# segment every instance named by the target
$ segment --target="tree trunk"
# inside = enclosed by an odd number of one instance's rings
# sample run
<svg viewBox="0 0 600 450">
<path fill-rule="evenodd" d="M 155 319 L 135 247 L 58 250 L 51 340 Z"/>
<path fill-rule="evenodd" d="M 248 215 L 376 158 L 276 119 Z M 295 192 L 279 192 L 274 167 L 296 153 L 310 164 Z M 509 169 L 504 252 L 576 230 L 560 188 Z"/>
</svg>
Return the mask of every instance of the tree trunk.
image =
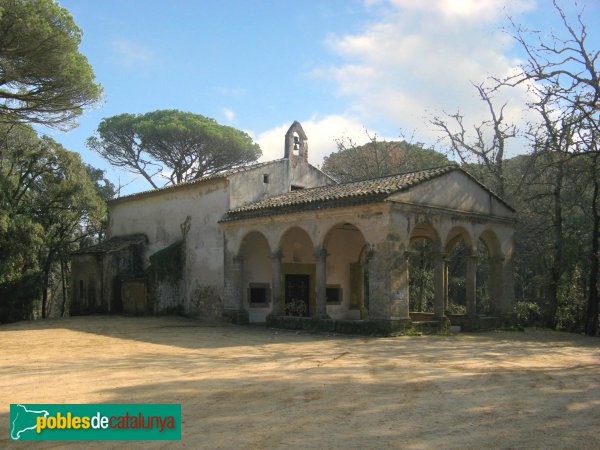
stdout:
<svg viewBox="0 0 600 450">
<path fill-rule="evenodd" d="M 593 158 L 592 173 L 593 190 L 592 203 L 593 222 L 591 251 L 590 260 L 590 266 L 589 287 L 586 322 L 585 331 L 587 335 L 594 336 L 597 334 L 598 326 L 598 280 L 599 258 L 600 216 L 598 209 L 598 201 L 599 185 L 597 177 L 597 159 L 598 155 L 594 154 Z"/>
<path fill-rule="evenodd" d="M 556 326 L 556 317 L 558 302 L 558 290 L 562 269 L 562 240 L 563 232 L 562 209 L 562 198 L 561 200 L 564 171 L 563 173 L 563 161 L 559 160 L 557 167 L 556 185 L 553 194 L 554 212 L 554 232 L 553 255 L 553 259 L 550 271 L 550 280 L 548 288 L 548 293 L 547 300 L 548 304 L 546 321 L 546 325 L 554 329 Z"/>
<path fill-rule="evenodd" d="M 64 317 L 65 313 L 67 298 L 66 278 L 65 275 L 65 265 L 63 260 L 62 257 L 60 261 L 61 271 L 61 278 L 63 297 L 62 302 L 61 313 L 61 317 Z"/>
<path fill-rule="evenodd" d="M 52 252 L 49 252 L 46 261 L 44 265 L 42 285 L 42 317 L 43 319 L 47 318 L 48 313 L 47 309 L 48 305 L 48 298 L 49 276 L 50 270 L 51 268 Z"/>
</svg>

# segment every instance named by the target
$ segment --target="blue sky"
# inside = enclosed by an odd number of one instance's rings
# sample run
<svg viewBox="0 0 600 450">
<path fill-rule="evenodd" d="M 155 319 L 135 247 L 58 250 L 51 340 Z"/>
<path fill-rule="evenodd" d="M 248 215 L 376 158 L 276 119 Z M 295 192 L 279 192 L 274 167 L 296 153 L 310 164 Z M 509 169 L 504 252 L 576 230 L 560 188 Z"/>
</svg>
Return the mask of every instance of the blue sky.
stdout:
<svg viewBox="0 0 600 450">
<path fill-rule="evenodd" d="M 523 55 L 503 29 L 508 14 L 521 24 L 544 30 L 559 28 L 548 0 L 349 0 L 255 1 L 59 0 L 60 4 L 69 10 L 84 33 L 80 50 L 87 56 L 104 91 L 103 103 L 80 118 L 78 127 L 68 132 L 44 130 L 68 148 L 80 152 L 85 161 L 105 170 L 114 183 L 128 184 L 121 194 L 148 189 L 149 185 L 130 173 L 112 168 L 84 145 L 87 137 L 91 136 L 102 118 L 122 113 L 142 113 L 160 109 L 178 109 L 201 114 L 249 132 L 262 147 L 265 160 L 282 157 L 284 133 L 294 119 L 302 122 L 309 139 L 309 160 L 319 166 L 323 157 L 335 150 L 334 139 L 350 135 L 357 143 L 365 140 L 364 127 L 390 140 L 403 133 L 431 145 L 438 137 L 428 124 L 430 116 L 459 108 L 472 123 L 484 118 L 484 111 L 469 81 L 482 82 L 487 76 L 510 73 Z M 514 122 L 526 121 L 524 89 L 501 93 L 498 101 L 508 101 L 508 115 Z M 600 6 L 596 0 L 580 1 L 585 8 L 585 19 L 591 31 L 590 47 L 600 48 L 600 41 L 594 29 L 600 29 Z M 560 3 L 571 12 L 571 1 Z"/>
</svg>

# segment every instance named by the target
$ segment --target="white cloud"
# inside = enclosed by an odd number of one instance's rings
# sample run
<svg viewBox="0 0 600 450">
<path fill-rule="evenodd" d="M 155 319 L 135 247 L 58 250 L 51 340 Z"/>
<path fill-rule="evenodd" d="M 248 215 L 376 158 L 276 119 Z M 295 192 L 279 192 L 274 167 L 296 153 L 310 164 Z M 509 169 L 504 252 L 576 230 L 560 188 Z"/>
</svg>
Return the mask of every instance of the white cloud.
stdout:
<svg viewBox="0 0 600 450">
<path fill-rule="evenodd" d="M 232 122 L 235 118 L 236 117 L 235 112 L 228 108 L 223 108 L 222 110 L 223 114 L 227 120 L 228 122 Z"/>
<path fill-rule="evenodd" d="M 401 129 L 416 133 L 416 137 L 429 143 L 435 142 L 438 135 L 428 123 L 429 118 L 444 111 L 455 112 L 458 107 L 470 122 L 477 123 L 487 118 L 487 112 L 471 82 L 480 83 L 492 75 L 501 76 L 513 71 L 518 62 L 507 56 L 513 44 L 512 39 L 500 30 L 506 15 L 524 12 L 534 8 L 534 1 L 488 0 L 391 0 L 387 2 L 370 0 L 368 6 L 383 7 L 378 20 L 369 24 L 359 33 L 330 36 L 326 43 L 334 53 L 342 57 L 342 64 L 314 69 L 311 76 L 324 78 L 334 83 L 337 94 L 348 99 L 350 103 L 348 111 L 362 123 L 384 123 L 388 129 Z M 522 121 L 527 96 L 524 87 L 496 94 L 498 103 L 510 102 L 506 111 L 508 120 Z"/>
<path fill-rule="evenodd" d="M 349 138 L 358 144 L 366 143 L 368 139 L 360 120 L 353 119 L 338 115 L 331 115 L 322 118 L 314 117 L 300 122 L 308 138 L 308 159 L 311 164 L 321 166 L 324 157 L 337 150 L 336 139 Z M 284 143 L 285 135 L 292 122 L 284 124 L 258 134 L 256 141 L 261 147 L 263 154 L 260 161 L 267 161 L 282 158 L 284 154 Z"/>
<path fill-rule="evenodd" d="M 133 66 L 141 64 L 145 65 L 154 61 L 155 55 L 152 50 L 140 44 L 130 40 L 121 38 L 113 40 L 111 44 L 113 50 L 119 58 L 122 64 L 129 66 Z"/>
</svg>

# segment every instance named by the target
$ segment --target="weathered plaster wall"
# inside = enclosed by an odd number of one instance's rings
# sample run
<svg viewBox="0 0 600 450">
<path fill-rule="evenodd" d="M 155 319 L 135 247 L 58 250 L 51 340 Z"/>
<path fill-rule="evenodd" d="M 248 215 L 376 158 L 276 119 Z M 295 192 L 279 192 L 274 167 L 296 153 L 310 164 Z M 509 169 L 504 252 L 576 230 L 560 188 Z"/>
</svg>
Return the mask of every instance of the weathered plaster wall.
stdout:
<svg viewBox="0 0 600 450">
<path fill-rule="evenodd" d="M 291 185 L 307 188 L 323 186 L 334 182 L 322 172 L 304 161 L 283 159 L 274 161 L 266 165 L 262 165 L 256 168 L 233 174 L 229 177 L 230 185 L 230 209 L 236 208 L 245 204 L 291 191 Z M 265 184 L 265 176 L 269 178 Z"/>
<path fill-rule="evenodd" d="M 229 194 L 226 180 L 215 180 L 208 183 L 191 185 L 185 188 L 159 193 L 149 196 L 114 202 L 109 205 L 110 235 L 145 233 L 149 239 L 145 259 L 145 267 L 149 262 L 149 256 L 182 238 L 182 226 L 189 215 L 190 219 L 185 248 L 185 264 L 181 288 L 162 286 L 159 292 L 165 294 L 158 304 L 159 312 L 161 308 L 171 308 L 175 306 L 173 295 L 179 296 L 179 302 L 188 314 L 203 316 L 220 316 L 222 308 L 223 286 L 223 237 L 217 223 L 228 209 Z"/>
<path fill-rule="evenodd" d="M 391 196 L 388 200 L 404 203 L 435 206 L 446 209 L 513 218 L 515 213 L 461 171 L 452 171 L 435 179 L 411 188 L 407 191 L 397 193 Z"/>
</svg>

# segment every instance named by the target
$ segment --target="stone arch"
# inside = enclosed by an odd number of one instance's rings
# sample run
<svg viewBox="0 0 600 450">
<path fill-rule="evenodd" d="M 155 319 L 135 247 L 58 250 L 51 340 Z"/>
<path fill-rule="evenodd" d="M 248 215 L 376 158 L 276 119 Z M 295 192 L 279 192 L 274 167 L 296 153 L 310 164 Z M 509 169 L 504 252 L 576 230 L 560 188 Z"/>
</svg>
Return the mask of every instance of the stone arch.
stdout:
<svg viewBox="0 0 600 450">
<path fill-rule="evenodd" d="M 432 242 L 435 251 L 441 251 L 441 241 L 439 233 L 433 225 L 427 222 L 418 222 L 412 229 L 409 238 L 409 242 L 412 243 L 418 240 L 422 239 L 426 239 Z"/>
<path fill-rule="evenodd" d="M 445 255 L 444 268 L 444 308 L 447 313 L 453 315 L 464 315 L 467 311 L 468 302 L 467 297 L 473 305 L 475 300 L 473 288 L 469 290 L 469 281 L 473 280 L 474 273 L 470 273 L 476 269 L 471 259 L 474 253 L 474 247 L 471 235 L 467 229 L 462 226 L 454 226 L 448 231 L 445 242 L 444 251 Z"/>
<path fill-rule="evenodd" d="M 445 264 L 442 252 L 442 243 L 439 233 L 431 223 L 425 222 L 418 222 L 412 229 L 409 236 L 408 264 L 409 306 L 413 320 L 428 320 L 428 314 L 440 319 L 445 316 L 445 301 L 446 295 Z"/>
<path fill-rule="evenodd" d="M 313 240 L 308 232 L 303 228 L 297 225 L 292 225 L 283 231 L 279 239 L 278 249 L 282 254 L 283 263 L 314 263 L 315 261 Z"/>
<path fill-rule="evenodd" d="M 462 226 L 455 226 L 451 228 L 447 234 L 444 248 L 447 253 L 462 239 L 468 247 L 473 248 L 473 240 L 468 230 Z"/>
<path fill-rule="evenodd" d="M 241 241 L 238 254 L 241 266 L 241 271 L 242 303 L 243 307 L 248 313 L 248 318 L 250 322 L 266 322 L 266 316 L 270 313 L 272 306 L 272 253 L 267 239 L 264 234 L 256 230 L 252 230 L 245 234 Z"/>
<path fill-rule="evenodd" d="M 497 235 L 493 230 L 488 228 L 483 231 L 479 236 L 479 241 L 483 243 L 486 247 L 489 253 L 491 258 L 503 258 L 500 241 Z"/>
<path fill-rule="evenodd" d="M 327 252 L 326 269 L 326 295 L 327 303 L 326 310 L 328 315 L 335 319 L 358 319 L 366 317 L 368 302 L 365 302 L 365 258 L 367 242 L 361 230 L 353 224 L 348 222 L 341 222 L 330 227 L 325 234 L 321 246 Z"/>
<path fill-rule="evenodd" d="M 307 231 L 297 225 L 293 225 L 285 230 L 280 239 L 277 253 L 281 263 L 281 273 L 283 308 L 283 315 L 310 316 L 315 316 L 317 311 L 317 295 L 316 291 L 317 281 L 317 260 L 319 256 L 315 251 L 313 240 Z"/>
</svg>

